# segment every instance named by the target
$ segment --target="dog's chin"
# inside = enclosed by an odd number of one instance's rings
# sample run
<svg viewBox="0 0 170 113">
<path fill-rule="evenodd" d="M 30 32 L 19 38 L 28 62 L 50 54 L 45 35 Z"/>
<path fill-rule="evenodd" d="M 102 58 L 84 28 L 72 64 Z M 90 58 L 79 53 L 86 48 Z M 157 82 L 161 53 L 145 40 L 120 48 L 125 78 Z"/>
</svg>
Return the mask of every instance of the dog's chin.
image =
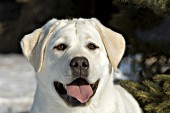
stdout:
<svg viewBox="0 0 170 113">
<path fill-rule="evenodd" d="M 56 81 L 54 81 L 54 86 L 56 91 L 59 95 L 65 102 L 68 106 L 74 107 L 79 106 L 85 106 L 89 104 L 91 99 L 95 94 L 98 87 L 99 80 L 98 80 L 93 84 L 89 84 L 85 79 L 81 78 L 77 78 L 77 79 L 72 82 L 72 83 L 65 85 L 63 85 L 63 84 Z M 87 85 L 89 86 L 87 87 L 91 87 L 89 89 L 93 90 L 90 92 L 93 92 L 86 101 L 83 101 L 83 102 L 74 97 L 69 95 L 67 91 L 67 87 L 71 84 L 72 85 L 77 85 L 77 83 L 80 87 L 84 85 L 84 86 Z M 73 90 L 74 94 L 76 91 L 74 92 Z"/>
</svg>

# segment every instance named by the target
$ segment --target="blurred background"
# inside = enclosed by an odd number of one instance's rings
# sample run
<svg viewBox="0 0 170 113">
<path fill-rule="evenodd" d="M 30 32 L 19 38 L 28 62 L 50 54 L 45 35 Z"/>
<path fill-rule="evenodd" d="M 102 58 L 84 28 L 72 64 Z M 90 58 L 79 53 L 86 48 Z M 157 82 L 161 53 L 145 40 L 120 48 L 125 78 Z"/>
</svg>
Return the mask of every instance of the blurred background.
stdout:
<svg viewBox="0 0 170 113">
<path fill-rule="evenodd" d="M 48 20 L 53 18 L 62 19 L 69 19 L 82 17 L 83 18 L 89 18 L 94 17 L 98 19 L 106 26 L 117 32 L 121 33 L 125 37 L 126 43 L 126 51 L 122 61 L 119 66 L 119 70 L 116 78 L 119 79 L 126 79 L 139 82 L 145 79 L 149 79 L 157 74 L 170 74 L 170 4 L 169 0 L 0 0 L 0 113 L 26 113 L 29 111 L 32 101 L 36 85 L 34 73 L 33 69 L 27 61 L 22 55 L 20 45 L 20 41 L 24 35 L 29 33 L 45 24 Z"/>
</svg>

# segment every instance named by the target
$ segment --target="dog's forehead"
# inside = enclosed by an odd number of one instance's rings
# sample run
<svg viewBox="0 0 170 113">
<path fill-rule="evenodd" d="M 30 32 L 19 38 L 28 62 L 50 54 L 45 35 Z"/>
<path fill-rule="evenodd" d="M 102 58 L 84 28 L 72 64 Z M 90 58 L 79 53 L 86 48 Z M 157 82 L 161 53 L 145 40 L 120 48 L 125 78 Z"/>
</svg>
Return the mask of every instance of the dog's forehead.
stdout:
<svg viewBox="0 0 170 113">
<path fill-rule="evenodd" d="M 75 26 L 77 35 L 81 35 L 82 33 L 85 34 L 90 37 L 95 38 L 100 37 L 99 33 L 96 29 L 90 22 L 86 21 L 82 23 L 76 23 Z"/>
<path fill-rule="evenodd" d="M 79 38 L 93 39 L 101 42 L 100 34 L 99 33 L 95 27 L 91 22 L 91 20 L 83 19 L 72 19 L 74 20 L 60 21 L 59 20 L 59 25 L 57 26 L 53 32 L 52 39 L 51 38 L 52 42 L 53 42 L 58 39 L 65 37 L 66 38 L 70 37 Z"/>
</svg>

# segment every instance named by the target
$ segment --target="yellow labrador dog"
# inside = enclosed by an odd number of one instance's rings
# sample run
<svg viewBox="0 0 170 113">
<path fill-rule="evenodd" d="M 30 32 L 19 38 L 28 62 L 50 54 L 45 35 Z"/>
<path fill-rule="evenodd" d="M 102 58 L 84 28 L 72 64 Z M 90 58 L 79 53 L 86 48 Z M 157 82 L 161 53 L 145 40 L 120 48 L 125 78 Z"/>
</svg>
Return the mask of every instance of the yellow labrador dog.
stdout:
<svg viewBox="0 0 170 113">
<path fill-rule="evenodd" d="M 81 19 L 65 20 L 61 20 L 53 19 L 49 21 L 42 27 L 27 35 L 22 39 L 21 44 L 23 52 L 26 57 L 30 62 L 36 71 L 37 85 L 34 102 L 30 113 L 141 113 L 141 110 L 136 100 L 124 89 L 121 86 L 113 84 L 114 77 L 114 73 L 124 53 L 125 47 L 125 43 L 124 39 L 121 35 L 102 25 L 98 20 L 94 18 L 90 19 Z"/>
</svg>

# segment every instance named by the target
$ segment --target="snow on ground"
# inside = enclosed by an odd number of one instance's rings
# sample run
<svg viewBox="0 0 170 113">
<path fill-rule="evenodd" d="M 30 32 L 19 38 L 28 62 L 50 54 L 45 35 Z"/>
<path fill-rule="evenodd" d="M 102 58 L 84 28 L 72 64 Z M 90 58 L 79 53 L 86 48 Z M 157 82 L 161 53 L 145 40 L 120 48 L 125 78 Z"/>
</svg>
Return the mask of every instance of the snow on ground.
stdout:
<svg viewBox="0 0 170 113">
<path fill-rule="evenodd" d="M 32 104 L 34 94 L 36 85 L 35 81 L 35 77 L 33 69 L 26 59 L 21 55 L 12 54 L 8 55 L 4 55 L 0 54 L 0 113 L 20 113 L 29 111 Z"/>
</svg>

